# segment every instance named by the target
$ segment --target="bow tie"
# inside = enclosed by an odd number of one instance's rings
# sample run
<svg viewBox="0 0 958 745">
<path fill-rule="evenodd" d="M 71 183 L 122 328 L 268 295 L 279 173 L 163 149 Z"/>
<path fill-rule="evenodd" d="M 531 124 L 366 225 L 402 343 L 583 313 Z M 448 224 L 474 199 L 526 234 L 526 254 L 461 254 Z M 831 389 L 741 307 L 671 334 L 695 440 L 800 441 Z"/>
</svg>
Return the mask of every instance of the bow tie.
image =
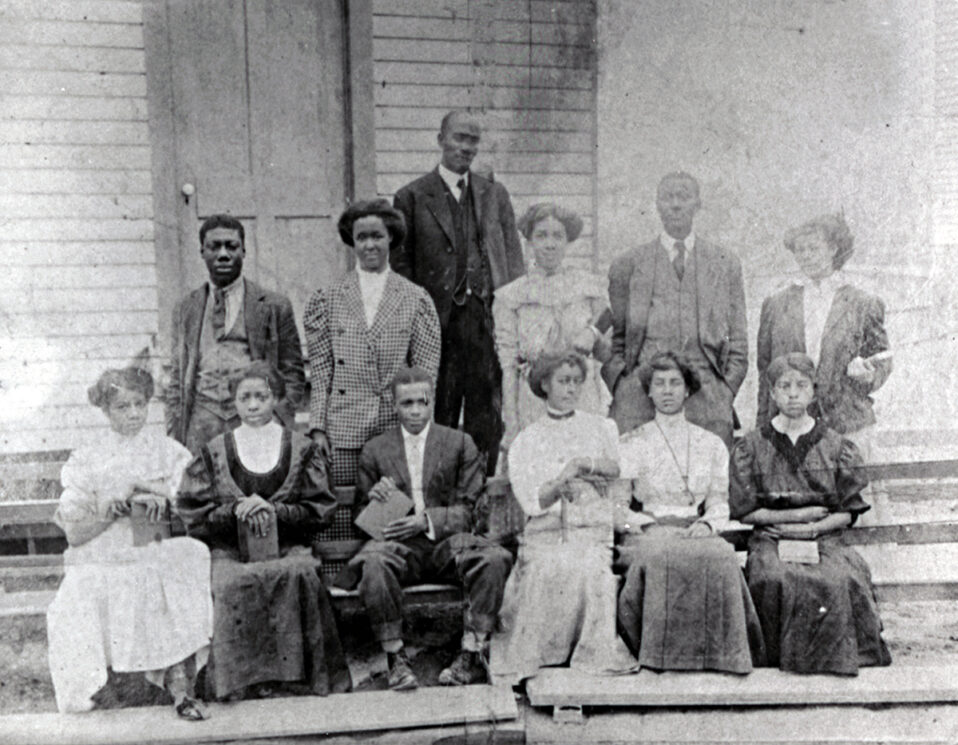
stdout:
<svg viewBox="0 0 958 745">
<path fill-rule="evenodd" d="M 548 408 L 546 414 L 552 419 L 557 420 L 561 420 L 568 419 L 574 416 L 575 412 L 573 409 L 567 412 L 556 412 Z"/>
</svg>

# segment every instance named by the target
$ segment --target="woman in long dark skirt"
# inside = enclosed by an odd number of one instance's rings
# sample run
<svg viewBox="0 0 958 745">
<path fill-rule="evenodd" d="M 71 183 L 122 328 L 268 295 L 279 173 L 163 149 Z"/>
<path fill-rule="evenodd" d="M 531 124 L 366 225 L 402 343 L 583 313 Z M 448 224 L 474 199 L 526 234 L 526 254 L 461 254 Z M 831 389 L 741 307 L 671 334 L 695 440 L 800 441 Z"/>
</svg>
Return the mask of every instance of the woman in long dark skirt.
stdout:
<svg viewBox="0 0 958 745">
<path fill-rule="evenodd" d="M 773 419 L 738 442 L 732 454 L 730 473 L 730 509 L 732 518 L 757 526 L 750 539 L 746 575 L 764 633 L 768 664 L 791 672 L 856 674 L 860 666 L 889 665 L 892 659 L 881 636 L 882 627 L 868 565 L 853 548 L 843 545 L 840 535 L 869 507 L 859 495 L 867 484 L 862 468 L 862 459 L 854 444 L 806 413 L 814 395 L 815 367 L 805 354 L 793 353 L 776 358 L 768 368 L 768 383 L 779 413 Z"/>
<path fill-rule="evenodd" d="M 282 687 L 307 690 L 320 695 L 348 690 L 351 684 L 330 601 L 309 546 L 314 532 L 329 520 L 337 504 L 329 489 L 323 459 L 316 445 L 302 434 L 285 429 L 273 419 L 273 409 L 284 394 L 283 378 L 266 362 L 255 362 L 232 385 L 241 425 L 234 431 L 212 439 L 188 467 L 176 506 L 191 535 L 207 542 L 212 549 L 212 587 L 214 606 L 214 628 L 206 693 L 216 698 L 263 697 Z M 245 563 L 239 561 L 237 529 L 241 521 L 253 535 L 265 535 L 275 515 L 281 558 Z"/>
</svg>

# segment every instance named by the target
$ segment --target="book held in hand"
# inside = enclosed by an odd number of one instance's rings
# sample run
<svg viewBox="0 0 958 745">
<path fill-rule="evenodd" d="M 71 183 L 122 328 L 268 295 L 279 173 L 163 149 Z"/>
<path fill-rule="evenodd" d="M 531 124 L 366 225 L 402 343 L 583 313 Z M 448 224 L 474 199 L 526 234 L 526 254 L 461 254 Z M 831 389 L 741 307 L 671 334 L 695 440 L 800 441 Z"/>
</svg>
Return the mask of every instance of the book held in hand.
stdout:
<svg viewBox="0 0 958 745">
<path fill-rule="evenodd" d="M 147 507 L 144 503 L 134 502 L 130 506 L 130 517 L 133 533 L 133 546 L 138 547 L 146 546 L 152 542 L 170 538 L 170 513 L 168 503 L 164 508 L 159 522 L 150 522 L 147 516 Z"/>
<path fill-rule="evenodd" d="M 360 529 L 376 540 L 384 540 L 383 529 L 392 522 L 409 514 L 415 505 L 412 499 L 397 489 L 389 491 L 389 500 L 383 501 L 372 498 L 353 523 Z"/>
<path fill-rule="evenodd" d="M 252 562 L 265 561 L 279 558 L 278 530 L 275 512 L 270 511 L 266 513 L 269 519 L 268 529 L 266 535 L 261 537 L 255 533 L 251 527 L 244 520 L 237 520 L 237 536 L 241 562 Z"/>
</svg>

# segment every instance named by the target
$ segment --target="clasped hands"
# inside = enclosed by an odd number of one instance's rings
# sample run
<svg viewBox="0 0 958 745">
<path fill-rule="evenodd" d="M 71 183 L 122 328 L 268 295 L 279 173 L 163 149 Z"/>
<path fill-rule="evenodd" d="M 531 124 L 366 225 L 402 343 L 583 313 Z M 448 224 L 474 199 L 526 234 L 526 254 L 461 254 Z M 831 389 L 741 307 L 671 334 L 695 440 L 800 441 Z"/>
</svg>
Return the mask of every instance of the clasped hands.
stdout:
<svg viewBox="0 0 958 745">
<path fill-rule="evenodd" d="M 146 512 L 147 520 L 152 523 L 158 523 L 165 519 L 166 509 L 172 496 L 168 487 L 162 479 L 154 480 L 133 480 L 125 486 L 126 496 L 122 498 L 111 500 L 106 506 L 106 516 L 112 520 L 129 515 L 133 504 L 142 504 L 146 506 Z"/>
<path fill-rule="evenodd" d="M 253 535 L 262 538 L 269 534 L 271 515 L 276 513 L 274 505 L 260 496 L 255 494 L 237 500 L 234 509 L 234 513 L 237 519 L 246 523 Z"/>
<path fill-rule="evenodd" d="M 714 534 L 713 530 L 710 524 L 701 520 L 697 520 L 687 527 L 671 525 L 663 525 L 655 523 L 651 523 L 642 527 L 641 534 L 647 536 L 654 536 L 658 535 L 664 537 L 672 535 L 682 538 L 703 538 L 708 537 Z"/>
<path fill-rule="evenodd" d="M 383 530 L 383 536 L 385 540 L 403 541 L 420 533 L 426 533 L 429 529 L 428 519 L 425 513 L 408 515 L 390 522 Z M 384 476 L 369 490 L 368 495 L 370 499 L 384 502 L 388 501 L 395 492 L 406 496 L 398 487 L 391 477 Z"/>
<path fill-rule="evenodd" d="M 600 487 L 608 483 L 610 479 L 602 474 L 594 472 L 595 464 L 594 458 L 584 457 L 575 457 L 569 461 L 554 481 L 559 497 L 570 503 L 574 502 L 581 494 L 584 483 L 590 484 L 596 487 Z"/>
<path fill-rule="evenodd" d="M 821 533 L 820 522 L 830 514 L 827 507 L 818 505 L 789 509 L 789 521 L 765 525 L 763 529 L 768 534 L 776 538 L 809 540 L 817 538 Z"/>
</svg>

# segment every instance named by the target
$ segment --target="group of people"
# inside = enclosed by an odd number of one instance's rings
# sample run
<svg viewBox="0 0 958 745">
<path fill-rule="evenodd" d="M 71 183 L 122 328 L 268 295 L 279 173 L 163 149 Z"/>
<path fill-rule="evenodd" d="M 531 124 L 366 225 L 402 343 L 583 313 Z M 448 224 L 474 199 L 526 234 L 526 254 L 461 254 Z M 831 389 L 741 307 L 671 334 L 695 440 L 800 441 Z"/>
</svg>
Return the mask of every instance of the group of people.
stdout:
<svg viewBox="0 0 958 745">
<path fill-rule="evenodd" d="M 544 666 L 567 664 L 596 673 L 649 669 L 705 669 L 744 673 L 764 663 L 795 671 L 854 674 L 859 665 L 889 664 L 867 565 L 839 536 L 866 509 L 859 447 L 874 421 L 870 396 L 892 368 L 881 301 L 850 286 L 838 272 L 853 248 L 842 216 L 821 217 L 787 234 L 785 243 L 808 278 L 765 301 L 759 333 L 760 414 L 756 429 L 735 441 L 734 398 L 748 368 L 743 281 L 738 259 L 692 231 L 700 200 L 698 182 L 686 173 L 668 174 L 657 189 L 662 235 L 615 258 L 607 282 L 564 265 L 565 250 L 583 232 L 582 218 L 556 204 L 535 204 L 517 221 L 503 184 L 470 169 L 482 135 L 475 116 L 455 110 L 440 122 L 438 167 L 400 190 L 393 200 L 356 201 L 338 219 L 339 236 L 355 255 L 355 269 L 310 296 L 303 313 L 309 368 L 307 433 L 294 429 L 295 411 L 307 402 L 305 362 L 291 302 L 243 277 L 245 227 L 232 216 L 213 215 L 200 226 L 200 251 L 210 278 L 174 310 L 171 377 L 165 393 L 167 438 L 144 430 L 153 377 L 137 367 L 106 371 L 89 393 L 110 421 L 110 436 L 74 450 L 62 473 L 64 490 L 56 519 L 67 535 L 66 576 L 48 613 L 50 666 L 61 711 L 92 709 L 108 671 L 139 672 L 169 692 L 180 717 L 204 718 L 195 681 L 205 668 L 203 699 L 232 699 L 290 691 L 322 694 L 350 689 L 351 680 L 312 540 L 337 512 L 334 486 L 355 486 L 354 512 L 402 493 L 413 505 L 361 548 L 334 580 L 341 587 L 357 590 L 388 663 L 388 687 L 401 691 L 419 686 L 402 641 L 403 586 L 426 580 L 461 583 L 466 600 L 460 653 L 438 678 L 448 686 L 500 679 L 517 685 Z M 486 477 L 496 473 L 500 456 L 526 520 L 516 555 L 476 531 L 476 507 Z M 731 546 L 718 535 L 730 517 L 755 525 L 744 576 Z M 242 562 L 241 543 L 277 532 L 280 558 Z M 187 535 L 142 542 L 136 524 L 168 522 L 173 514 L 182 521 Z M 527 274 L 520 231 L 534 259 Z"/>
</svg>

